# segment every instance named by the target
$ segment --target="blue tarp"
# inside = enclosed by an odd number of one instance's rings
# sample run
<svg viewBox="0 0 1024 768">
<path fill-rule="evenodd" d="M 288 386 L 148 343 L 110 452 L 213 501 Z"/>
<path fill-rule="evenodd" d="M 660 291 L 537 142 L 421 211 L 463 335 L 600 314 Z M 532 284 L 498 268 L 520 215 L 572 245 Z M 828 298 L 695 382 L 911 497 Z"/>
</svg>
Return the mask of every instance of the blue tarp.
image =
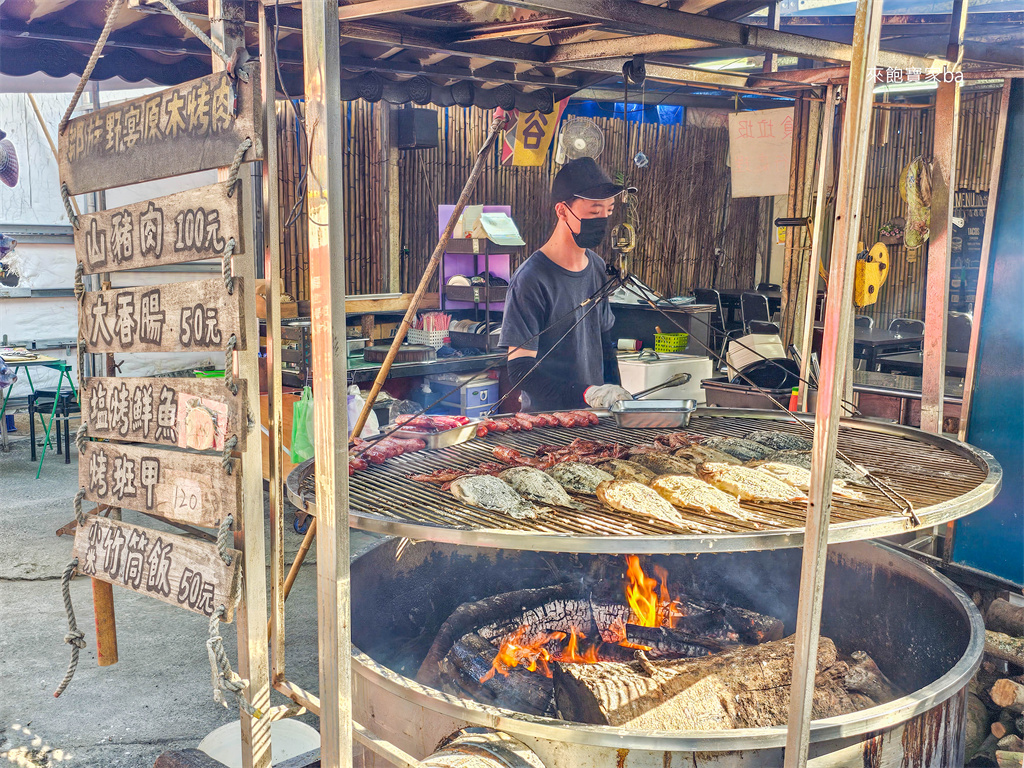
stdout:
<svg viewBox="0 0 1024 768">
<path fill-rule="evenodd" d="M 651 105 L 644 107 L 638 104 L 630 103 L 628 107 L 628 121 L 637 123 L 642 122 L 649 124 L 682 124 L 685 119 L 685 111 L 683 106 L 659 105 Z M 570 101 L 565 111 L 565 116 L 576 116 L 592 118 L 601 117 L 612 117 L 621 119 L 626 116 L 626 105 L 622 103 L 587 101 Z"/>
</svg>

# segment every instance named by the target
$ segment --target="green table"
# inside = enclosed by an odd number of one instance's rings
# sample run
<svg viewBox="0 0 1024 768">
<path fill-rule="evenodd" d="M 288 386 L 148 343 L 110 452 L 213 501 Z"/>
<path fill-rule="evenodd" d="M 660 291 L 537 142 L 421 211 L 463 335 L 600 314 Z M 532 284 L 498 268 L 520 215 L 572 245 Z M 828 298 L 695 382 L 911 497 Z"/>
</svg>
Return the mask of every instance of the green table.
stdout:
<svg viewBox="0 0 1024 768">
<path fill-rule="evenodd" d="M 37 480 L 40 476 L 43 462 L 49 442 L 49 437 L 65 377 L 72 392 L 77 396 L 71 374 L 72 366 L 63 360 L 43 355 L 38 355 L 33 358 L 19 357 L 4 358 L 6 364 L 14 370 L 16 375 L 19 369 L 25 369 L 26 377 L 34 395 L 35 391 L 30 372 L 30 367 L 42 367 L 58 371 L 59 375 L 53 407 L 45 429 L 43 449 L 37 472 Z M 6 408 L 13 387 L 13 383 L 4 395 L 2 407 L 0 407 L 0 430 L 3 440 L 3 449 L 7 451 Z"/>
</svg>

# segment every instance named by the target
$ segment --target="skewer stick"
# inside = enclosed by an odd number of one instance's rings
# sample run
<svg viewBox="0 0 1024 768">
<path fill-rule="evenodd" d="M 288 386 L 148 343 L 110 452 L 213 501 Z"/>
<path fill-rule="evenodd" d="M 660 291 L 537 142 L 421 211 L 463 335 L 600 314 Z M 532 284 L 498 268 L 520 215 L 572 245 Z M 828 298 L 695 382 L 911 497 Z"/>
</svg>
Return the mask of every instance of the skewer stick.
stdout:
<svg viewBox="0 0 1024 768">
<path fill-rule="evenodd" d="M 478 153 L 473 167 L 447 224 L 427 264 L 418 286 L 411 299 L 410 304 L 398 328 L 388 353 L 373 383 L 362 410 L 353 426 L 351 434 L 358 436 L 361 432 L 383 385 L 388 376 L 393 362 L 418 310 L 422 298 L 439 265 L 441 258 L 450 240 L 456 224 L 467 204 L 487 159 L 488 152 L 505 123 L 505 118 L 503 114 L 493 120 L 488 134 Z"/>
<path fill-rule="evenodd" d="M 33 94 L 27 94 L 37 119 L 51 150 L 54 160 L 59 163 L 57 151 L 56 147 Z M 81 215 L 81 211 L 75 197 L 71 195 L 70 199 L 76 215 Z"/>
</svg>

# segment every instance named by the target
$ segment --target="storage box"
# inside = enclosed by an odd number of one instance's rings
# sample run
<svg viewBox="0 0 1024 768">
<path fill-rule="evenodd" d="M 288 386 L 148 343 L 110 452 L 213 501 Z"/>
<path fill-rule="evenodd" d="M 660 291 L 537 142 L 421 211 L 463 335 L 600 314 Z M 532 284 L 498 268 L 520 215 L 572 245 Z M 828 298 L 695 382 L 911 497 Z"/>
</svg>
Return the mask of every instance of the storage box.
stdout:
<svg viewBox="0 0 1024 768">
<path fill-rule="evenodd" d="M 725 377 L 706 379 L 699 383 L 706 395 L 706 405 L 716 407 L 754 409 L 779 411 L 778 406 L 765 394 L 746 384 L 733 384 Z M 763 390 L 784 406 L 788 406 L 792 389 L 769 389 Z M 816 411 L 817 389 L 809 391 L 808 402 L 810 412 Z"/>
<path fill-rule="evenodd" d="M 705 404 L 705 394 L 700 385 L 701 381 L 710 377 L 714 374 L 712 361 L 708 358 L 695 355 L 673 354 L 661 354 L 651 358 L 649 353 L 642 358 L 637 354 L 620 355 L 618 359 L 621 385 L 631 393 L 640 392 L 667 381 L 679 373 L 690 373 L 691 379 L 686 385 L 670 387 L 651 394 L 651 398 L 664 399 L 696 400 L 698 405 Z"/>
<path fill-rule="evenodd" d="M 444 410 L 446 415 L 460 415 L 468 417 L 472 421 L 476 421 L 485 418 L 488 412 L 493 406 L 491 405 L 485 405 L 470 407 L 463 409 L 461 407 L 453 405 L 447 405 Z"/>
<path fill-rule="evenodd" d="M 478 408 L 482 406 L 489 408 L 498 400 L 498 382 L 492 379 L 473 375 L 442 375 L 427 378 L 435 398 L 443 392 L 451 390 L 442 400 L 443 404 L 457 407 L 460 414 L 469 415 L 469 409 Z"/>
</svg>

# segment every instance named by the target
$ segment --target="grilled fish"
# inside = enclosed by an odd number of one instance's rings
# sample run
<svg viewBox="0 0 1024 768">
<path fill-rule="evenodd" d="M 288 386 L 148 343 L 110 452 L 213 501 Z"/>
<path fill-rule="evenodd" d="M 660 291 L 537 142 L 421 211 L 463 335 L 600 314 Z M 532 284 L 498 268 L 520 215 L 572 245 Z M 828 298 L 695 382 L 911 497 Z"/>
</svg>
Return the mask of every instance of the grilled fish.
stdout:
<svg viewBox="0 0 1024 768">
<path fill-rule="evenodd" d="M 746 521 L 750 519 L 750 515 L 742 508 L 734 497 L 695 477 L 672 475 L 662 475 L 652 480 L 650 487 L 676 507 L 692 509 L 706 513 L 711 512 L 728 515 Z"/>
<path fill-rule="evenodd" d="M 615 479 L 636 482 L 643 484 L 648 484 L 655 477 L 655 473 L 649 469 L 633 461 L 622 459 L 614 459 L 600 465 L 600 468 L 613 475 Z"/>
<path fill-rule="evenodd" d="M 740 464 L 741 462 L 731 455 L 722 451 L 703 445 L 691 445 L 675 451 L 673 455 L 687 460 L 696 465 L 703 463 L 711 462 L 733 464 Z"/>
<path fill-rule="evenodd" d="M 647 453 L 632 456 L 631 460 L 652 471 L 656 474 L 694 475 L 696 471 L 696 464 L 686 459 L 665 453 Z"/>
<path fill-rule="evenodd" d="M 578 462 L 562 462 L 547 470 L 547 474 L 566 490 L 573 493 L 588 495 L 595 495 L 598 485 L 602 482 L 613 480 L 613 476 L 591 465 Z"/>
<path fill-rule="evenodd" d="M 772 453 L 765 461 L 787 464 L 809 470 L 811 465 L 811 455 L 809 451 L 800 451 L 789 450 Z M 860 472 L 845 461 L 836 457 L 834 464 L 834 478 L 852 482 L 862 482 L 865 478 L 864 473 Z"/>
<path fill-rule="evenodd" d="M 810 488 L 811 472 L 807 469 L 779 462 L 754 462 L 750 466 L 766 471 L 787 483 L 805 492 L 809 492 Z M 859 501 L 865 501 L 867 497 L 859 492 L 846 487 L 846 481 L 837 478 L 833 483 L 833 493 L 841 497 Z"/>
<path fill-rule="evenodd" d="M 701 464 L 698 473 L 699 477 L 719 489 L 735 496 L 742 500 L 765 503 L 806 501 L 807 497 L 804 493 L 766 471 L 749 467 L 715 463 Z"/>
<path fill-rule="evenodd" d="M 682 530 L 703 533 L 712 532 L 716 529 L 686 518 L 670 503 L 649 487 L 638 483 L 620 480 L 601 482 L 597 489 L 597 495 L 600 500 L 611 508 L 634 516 L 657 520 L 674 526 Z"/>
<path fill-rule="evenodd" d="M 747 434 L 746 439 L 759 443 L 775 451 L 792 450 L 812 450 L 812 440 L 800 435 L 774 430 L 757 430 Z"/>
<path fill-rule="evenodd" d="M 772 449 L 754 441 L 735 437 L 712 437 L 704 441 L 704 446 L 716 449 L 731 455 L 742 462 L 765 459 L 772 453 Z"/>
<path fill-rule="evenodd" d="M 516 519 L 537 518 L 537 511 L 534 506 L 521 497 L 512 487 L 499 478 L 488 475 L 471 475 L 458 478 L 451 483 L 450 489 L 455 498 L 469 505 L 505 513 Z"/>
<path fill-rule="evenodd" d="M 538 502 L 545 505 L 550 505 L 580 509 L 580 505 L 575 503 L 559 483 L 539 469 L 523 466 L 507 469 L 497 476 L 503 480 L 523 497 L 529 500 Z"/>
</svg>

